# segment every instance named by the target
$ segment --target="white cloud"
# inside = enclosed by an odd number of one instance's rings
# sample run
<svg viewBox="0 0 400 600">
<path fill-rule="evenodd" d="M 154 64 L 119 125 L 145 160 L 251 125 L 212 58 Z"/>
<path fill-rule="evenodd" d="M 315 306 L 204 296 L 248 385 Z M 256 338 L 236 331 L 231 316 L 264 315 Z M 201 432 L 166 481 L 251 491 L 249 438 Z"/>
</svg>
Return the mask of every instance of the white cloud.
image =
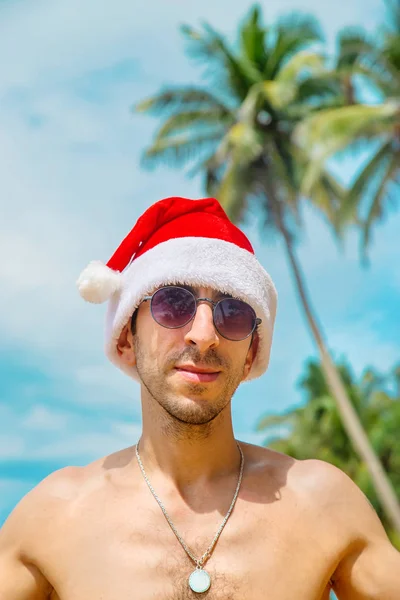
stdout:
<svg viewBox="0 0 400 600">
<path fill-rule="evenodd" d="M 75 377 L 77 382 L 81 388 L 81 392 L 79 402 L 83 403 L 87 406 L 97 406 L 100 404 L 104 406 L 115 406 L 117 402 L 120 407 L 128 407 L 133 406 L 136 411 L 140 408 L 140 387 L 138 383 L 126 375 L 105 360 L 105 364 L 93 365 L 83 365 L 78 367 L 75 372 Z"/>
<path fill-rule="evenodd" d="M 116 433 L 120 437 L 125 440 L 125 444 L 131 445 L 135 444 L 138 440 L 140 436 L 142 429 L 141 424 L 133 423 L 117 422 L 112 425 L 112 431 Z"/>
<path fill-rule="evenodd" d="M 2 434 L 0 438 L 0 460 L 4 460 L 12 458 L 21 458 L 25 454 L 26 450 L 26 445 L 24 440 L 21 436 L 10 434 Z"/>
<path fill-rule="evenodd" d="M 29 459 L 33 460 L 38 459 L 45 459 L 49 457 L 53 459 L 59 459 L 86 464 L 103 456 L 107 455 L 134 444 L 139 437 L 140 429 L 136 426 L 128 427 L 125 423 L 120 426 L 113 424 L 111 433 L 98 433 L 88 432 L 75 434 L 70 431 L 64 439 L 56 440 L 46 443 L 35 449 L 29 455 Z"/>
<path fill-rule="evenodd" d="M 86 464 L 99 458 L 136 443 L 140 435 L 141 429 L 141 424 L 116 421 L 108 424 L 103 423 L 103 431 L 84 430 L 82 426 L 78 429 L 74 424 L 78 422 L 71 417 L 68 421 L 54 411 L 49 411 L 42 407 L 33 411 L 22 421 L 20 431 L 12 435 L 1 435 L 0 442 L 0 460 L 20 459 L 27 462 L 34 461 L 48 460 L 64 462 L 70 464 Z M 39 431 L 41 435 L 40 440 L 36 437 Z M 28 432 L 35 435 L 27 436 Z"/>
<path fill-rule="evenodd" d="M 66 428 L 69 422 L 69 415 L 65 413 L 59 413 L 50 410 L 45 406 L 41 405 L 35 405 L 24 417 L 21 422 L 21 428 L 26 430 L 37 431 L 60 431 Z"/>
</svg>

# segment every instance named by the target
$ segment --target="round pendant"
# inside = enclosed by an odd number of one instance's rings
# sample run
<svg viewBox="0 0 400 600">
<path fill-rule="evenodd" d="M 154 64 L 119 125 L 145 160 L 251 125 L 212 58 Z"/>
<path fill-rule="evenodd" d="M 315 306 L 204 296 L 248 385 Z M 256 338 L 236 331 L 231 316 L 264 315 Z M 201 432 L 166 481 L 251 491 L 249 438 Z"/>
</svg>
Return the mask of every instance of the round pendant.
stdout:
<svg viewBox="0 0 400 600">
<path fill-rule="evenodd" d="M 209 575 L 206 570 L 201 569 L 197 569 L 192 572 L 189 578 L 189 585 L 191 589 L 195 592 L 199 593 L 203 593 L 209 589 L 211 584 L 211 580 Z"/>
</svg>

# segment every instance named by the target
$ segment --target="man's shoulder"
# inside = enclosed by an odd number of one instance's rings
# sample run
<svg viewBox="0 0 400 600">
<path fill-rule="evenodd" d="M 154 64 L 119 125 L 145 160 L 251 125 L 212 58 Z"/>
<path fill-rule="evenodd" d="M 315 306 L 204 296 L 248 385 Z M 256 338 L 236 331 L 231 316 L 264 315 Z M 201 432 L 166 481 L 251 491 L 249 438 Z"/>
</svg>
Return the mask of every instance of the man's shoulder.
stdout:
<svg viewBox="0 0 400 600">
<path fill-rule="evenodd" d="M 280 452 L 264 447 L 256 446 L 248 444 L 247 448 L 260 475 L 260 483 L 262 479 L 261 474 L 267 478 L 272 475 L 277 483 L 293 491 L 299 501 L 303 500 L 310 506 L 314 507 L 318 506 L 322 512 L 325 508 L 332 517 L 339 515 L 343 518 L 347 513 L 351 519 L 351 514 L 361 504 L 371 506 L 365 495 L 360 489 L 344 471 L 332 464 L 319 459 L 311 459 L 299 460 Z"/>
<path fill-rule="evenodd" d="M 41 481 L 20 500 L 7 518 L 0 530 L 0 556 L 4 560 L 13 558 L 15 565 L 25 563 L 36 565 L 42 554 L 44 549 L 51 551 L 52 539 L 55 531 L 60 533 L 63 520 L 63 510 L 75 495 L 77 483 L 80 478 L 79 467 L 65 467 L 50 474 Z"/>
<path fill-rule="evenodd" d="M 56 517 L 61 508 L 73 499 L 76 494 L 77 489 L 82 478 L 82 468 L 66 466 L 51 473 L 43 479 L 24 496 L 17 504 L 2 527 L 7 528 L 12 525 L 15 528 L 20 528 L 24 538 L 28 537 L 34 528 L 41 526 L 41 522 L 51 519 Z"/>
<path fill-rule="evenodd" d="M 374 509 L 364 493 L 344 471 L 332 464 L 318 459 L 309 459 L 296 462 L 296 473 L 299 491 L 308 499 L 318 504 L 321 510 L 326 510 L 331 517 L 338 517 L 344 524 L 347 520 L 355 525 L 354 517 L 358 515 L 360 507 L 369 511 Z"/>
<path fill-rule="evenodd" d="M 76 495 L 80 486 L 87 476 L 88 467 L 72 466 L 66 466 L 51 473 L 43 479 L 29 492 L 25 498 L 27 502 L 34 505 L 38 508 L 46 506 L 47 510 L 51 507 L 55 510 L 72 501 Z"/>
<path fill-rule="evenodd" d="M 130 447 L 101 457 L 83 466 L 66 466 L 52 472 L 35 485 L 26 495 L 21 498 L 7 518 L 0 531 L 0 541 L 9 538 L 18 539 L 21 547 L 28 549 L 34 547 L 37 542 L 43 545 L 43 540 L 50 541 L 52 533 L 68 521 L 68 516 L 72 514 L 74 505 L 85 495 L 90 496 L 93 488 L 102 489 L 109 479 L 112 472 L 119 471 L 121 466 L 128 463 L 133 451 Z M 48 540 L 45 536 L 49 533 Z"/>
<path fill-rule="evenodd" d="M 267 469 L 273 469 L 278 473 L 284 471 L 293 478 L 295 478 L 297 483 L 303 485 L 305 490 L 317 487 L 312 491 L 323 491 L 333 485 L 348 485 L 353 486 L 355 485 L 349 477 L 339 468 L 328 462 L 318 459 L 296 459 L 291 456 L 267 447 L 251 444 L 243 444 L 251 458 L 251 459 Z"/>
<path fill-rule="evenodd" d="M 329 509 L 330 514 L 334 514 L 338 510 L 342 516 L 344 510 L 350 510 L 361 501 L 363 502 L 367 500 L 365 495 L 345 472 L 336 466 L 328 462 L 318 459 L 305 459 L 303 460 L 295 460 L 292 469 L 292 480 L 299 494 L 309 502 L 317 503 L 320 507 Z"/>
<path fill-rule="evenodd" d="M 27 495 L 24 499 L 26 504 L 35 505 L 38 510 L 42 509 L 46 511 L 52 510 L 56 512 L 67 507 L 81 496 L 86 490 L 94 485 L 101 487 L 102 482 L 107 480 L 107 472 L 117 470 L 128 463 L 132 454 L 132 448 L 126 448 L 100 457 L 82 466 L 66 466 L 51 473 L 37 484 Z"/>
</svg>

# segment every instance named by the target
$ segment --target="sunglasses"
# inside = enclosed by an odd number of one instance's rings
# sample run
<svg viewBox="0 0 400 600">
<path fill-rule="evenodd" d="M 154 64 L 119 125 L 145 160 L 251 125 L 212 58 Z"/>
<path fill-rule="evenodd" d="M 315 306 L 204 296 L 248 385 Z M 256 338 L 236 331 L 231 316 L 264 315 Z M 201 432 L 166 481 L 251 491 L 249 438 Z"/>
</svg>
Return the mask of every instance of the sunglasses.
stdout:
<svg viewBox="0 0 400 600">
<path fill-rule="evenodd" d="M 142 301 L 150 301 L 150 308 L 153 319 L 160 325 L 166 328 L 174 329 L 183 327 L 193 319 L 196 314 L 198 302 L 203 301 L 209 302 L 213 308 L 213 323 L 219 334 L 230 341 L 241 341 L 252 335 L 256 328 L 263 320 L 256 317 L 255 312 L 251 306 L 245 302 L 234 298 L 224 298 L 216 302 L 208 298 L 196 298 L 190 290 L 177 286 L 167 286 L 159 289 L 151 296 L 144 297 Z"/>
</svg>

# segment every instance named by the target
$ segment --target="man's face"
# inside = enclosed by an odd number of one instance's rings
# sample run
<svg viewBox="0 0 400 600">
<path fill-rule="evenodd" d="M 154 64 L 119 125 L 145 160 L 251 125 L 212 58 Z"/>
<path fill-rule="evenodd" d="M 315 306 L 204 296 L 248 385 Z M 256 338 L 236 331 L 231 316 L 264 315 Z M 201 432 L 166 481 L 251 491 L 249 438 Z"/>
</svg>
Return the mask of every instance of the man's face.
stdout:
<svg viewBox="0 0 400 600">
<path fill-rule="evenodd" d="M 242 380 L 246 377 L 251 367 L 257 339 L 251 344 L 251 336 L 242 341 L 229 341 L 218 333 L 213 324 L 212 305 L 206 302 L 199 302 L 195 317 L 184 328 L 170 329 L 161 326 L 152 318 L 149 301 L 141 304 L 138 308 L 135 333 L 130 332 L 130 326 L 126 327 L 121 335 L 118 348 L 122 360 L 131 366 L 136 365 L 142 384 L 147 391 L 171 416 L 182 422 L 194 424 L 204 424 L 215 418 L 229 403 L 233 394 Z M 207 298 L 217 301 L 224 296 L 209 288 L 190 288 L 196 297 Z M 210 372 L 192 372 L 197 370 Z"/>
</svg>

